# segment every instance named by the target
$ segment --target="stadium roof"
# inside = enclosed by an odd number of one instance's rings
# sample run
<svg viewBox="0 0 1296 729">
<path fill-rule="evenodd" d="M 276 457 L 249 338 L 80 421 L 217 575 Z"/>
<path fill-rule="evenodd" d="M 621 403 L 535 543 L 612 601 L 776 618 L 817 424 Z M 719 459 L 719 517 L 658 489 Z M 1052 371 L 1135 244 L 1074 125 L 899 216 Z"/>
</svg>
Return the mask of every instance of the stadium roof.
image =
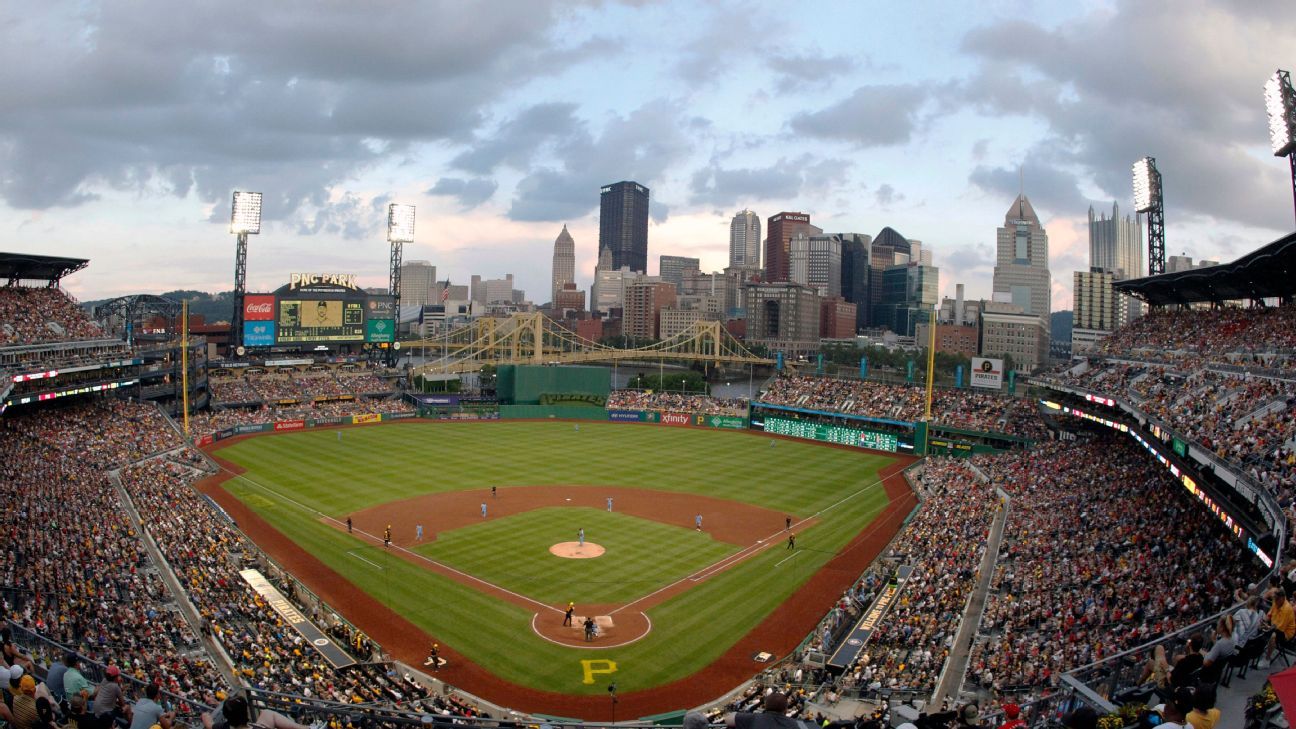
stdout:
<svg viewBox="0 0 1296 729">
<path fill-rule="evenodd" d="M 1116 290 L 1134 295 L 1153 305 L 1163 305 L 1271 298 L 1291 298 L 1296 292 L 1296 233 L 1291 233 L 1229 263 L 1117 282 L 1114 286 Z"/>
<path fill-rule="evenodd" d="M 8 253 L 0 252 L 0 277 L 12 284 L 22 280 L 31 280 L 56 282 L 65 276 L 81 269 L 88 265 L 88 259 L 83 259 L 20 253 Z"/>
</svg>

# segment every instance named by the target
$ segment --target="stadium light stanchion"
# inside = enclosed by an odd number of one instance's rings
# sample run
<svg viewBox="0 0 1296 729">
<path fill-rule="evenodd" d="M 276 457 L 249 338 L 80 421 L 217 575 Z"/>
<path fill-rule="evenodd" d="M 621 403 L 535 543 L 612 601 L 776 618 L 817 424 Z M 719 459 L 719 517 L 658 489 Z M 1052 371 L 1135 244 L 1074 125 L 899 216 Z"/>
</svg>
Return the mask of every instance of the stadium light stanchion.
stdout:
<svg viewBox="0 0 1296 729">
<path fill-rule="evenodd" d="M 1157 275 L 1165 272 L 1165 245 L 1162 177 L 1156 167 L 1155 158 L 1149 156 L 1141 159 L 1134 163 L 1132 170 L 1136 213 L 1146 213 L 1148 222 L 1149 275 Z"/>
<path fill-rule="evenodd" d="M 181 320 L 181 364 L 183 423 L 184 435 L 187 440 L 190 436 L 190 423 L 188 353 L 189 342 L 188 311 L 188 299 L 182 299 Z"/>
<path fill-rule="evenodd" d="M 230 342 L 235 350 L 243 348 L 243 334 L 244 300 L 246 290 L 246 272 L 247 236 L 259 234 L 261 225 L 262 193 L 256 192 L 234 191 L 232 199 L 230 233 L 237 235 L 236 244 L 235 278 L 233 296 L 234 311 L 231 320 Z"/>
<path fill-rule="evenodd" d="M 1296 210 L 1296 92 L 1293 88 L 1290 72 L 1278 68 L 1270 77 L 1264 87 L 1272 151 L 1275 157 L 1288 157 L 1291 170 L 1294 212 Z"/>
<path fill-rule="evenodd" d="M 393 298 L 394 331 L 399 329 L 400 315 L 400 296 L 403 244 L 414 242 L 415 218 L 415 205 L 391 203 L 388 207 L 388 228 L 387 237 L 390 247 L 389 293 Z M 388 348 L 386 357 L 391 364 L 395 364 L 396 350 Z"/>
</svg>

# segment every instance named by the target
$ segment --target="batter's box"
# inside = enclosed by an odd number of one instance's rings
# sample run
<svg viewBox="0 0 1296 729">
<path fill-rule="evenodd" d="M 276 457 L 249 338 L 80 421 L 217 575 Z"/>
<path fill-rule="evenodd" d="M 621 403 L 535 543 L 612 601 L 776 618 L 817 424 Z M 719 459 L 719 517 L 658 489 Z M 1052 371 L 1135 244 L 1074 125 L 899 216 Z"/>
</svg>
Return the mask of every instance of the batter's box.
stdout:
<svg viewBox="0 0 1296 729">
<path fill-rule="evenodd" d="M 594 616 L 593 619 L 596 626 L 602 631 L 615 626 L 612 616 L 608 615 L 603 616 Z M 571 627 L 577 630 L 583 630 L 585 616 L 574 616 Z"/>
</svg>

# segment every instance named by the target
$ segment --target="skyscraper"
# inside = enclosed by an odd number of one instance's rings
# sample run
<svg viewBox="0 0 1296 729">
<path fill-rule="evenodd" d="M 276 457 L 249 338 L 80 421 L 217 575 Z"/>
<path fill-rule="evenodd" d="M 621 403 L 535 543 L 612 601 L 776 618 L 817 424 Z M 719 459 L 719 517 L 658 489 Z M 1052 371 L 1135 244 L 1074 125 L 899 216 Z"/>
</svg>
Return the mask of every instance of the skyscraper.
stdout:
<svg viewBox="0 0 1296 729">
<path fill-rule="evenodd" d="M 1048 267 L 1048 243 L 1047 234 L 1025 194 L 1019 194 L 1006 214 L 1003 227 L 997 228 L 997 252 L 993 278 L 993 291 L 1022 309 L 1026 314 L 1040 318 L 1042 336 L 1037 345 L 1037 355 L 1033 361 L 1020 363 L 1027 369 L 1046 362 L 1048 357 L 1051 305 L 1051 279 Z"/>
<path fill-rule="evenodd" d="M 791 238 L 801 231 L 809 235 L 818 235 L 822 233 L 821 229 L 810 224 L 810 215 L 798 212 L 781 212 L 771 217 L 768 222 L 765 246 L 765 272 L 764 279 L 769 282 L 785 282 L 790 280 L 789 255 Z"/>
<path fill-rule="evenodd" d="M 696 258 L 667 255 L 661 255 L 659 259 L 659 276 L 661 280 L 675 285 L 677 292 L 683 289 L 683 279 L 685 270 L 700 270 L 700 259 Z"/>
<path fill-rule="evenodd" d="M 911 250 L 910 241 L 889 226 L 883 228 L 870 244 L 869 267 L 870 265 L 868 290 L 869 302 L 868 309 L 869 317 L 868 321 L 871 326 L 893 327 L 893 317 L 888 313 L 883 313 L 882 306 L 884 287 L 883 277 L 886 269 L 900 262 L 907 261 Z"/>
<path fill-rule="evenodd" d="M 574 251 L 574 241 L 564 225 L 554 244 L 552 271 L 552 279 L 551 302 L 556 302 L 558 292 L 563 290 L 564 283 L 574 282 L 574 268 L 575 264 Z"/>
<path fill-rule="evenodd" d="M 622 181 L 601 187 L 600 212 L 599 250 L 611 249 L 613 268 L 618 269 L 624 266 L 635 272 L 646 273 L 649 206 L 649 189 L 633 181 Z"/>
<path fill-rule="evenodd" d="M 791 240 L 789 254 L 790 280 L 795 283 L 810 286 L 815 289 L 820 297 L 838 297 L 841 291 L 842 240 L 834 235 L 810 235 L 799 231 Z"/>
<path fill-rule="evenodd" d="M 870 259 L 872 236 L 854 233 L 841 233 L 836 235 L 842 242 L 841 282 L 840 287 L 842 297 L 848 302 L 855 304 L 856 308 L 855 329 L 862 329 L 869 326 L 871 313 L 870 286 Z"/>
<path fill-rule="evenodd" d="M 1088 214 L 1089 226 L 1090 268 L 1099 268 L 1112 273 L 1117 281 L 1130 278 L 1137 278 L 1144 275 L 1142 249 L 1143 237 L 1141 224 L 1137 216 L 1120 217 L 1118 204 L 1113 202 L 1110 219 L 1104 212 L 1096 220 L 1094 208 L 1090 206 Z"/>
<path fill-rule="evenodd" d="M 761 224 L 758 216 L 752 211 L 745 209 L 735 214 L 731 222 L 730 235 L 729 268 L 754 270 L 760 268 Z"/>
<path fill-rule="evenodd" d="M 439 299 L 434 296 L 434 292 L 437 286 L 437 268 L 427 260 L 410 260 L 403 263 L 401 267 L 400 298 L 401 305 L 425 305 L 429 303 L 439 303 Z"/>
</svg>

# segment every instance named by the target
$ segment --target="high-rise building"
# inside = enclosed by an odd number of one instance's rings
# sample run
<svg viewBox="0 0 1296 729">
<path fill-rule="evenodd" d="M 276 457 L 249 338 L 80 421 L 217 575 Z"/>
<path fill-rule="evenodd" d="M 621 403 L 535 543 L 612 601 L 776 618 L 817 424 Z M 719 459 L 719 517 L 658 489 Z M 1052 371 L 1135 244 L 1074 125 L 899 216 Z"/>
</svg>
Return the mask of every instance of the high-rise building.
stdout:
<svg viewBox="0 0 1296 729">
<path fill-rule="evenodd" d="M 805 233 L 809 235 L 818 235 L 822 233 L 821 229 L 810 224 L 810 215 L 798 212 L 781 212 L 769 218 L 765 243 L 765 267 L 764 279 L 768 282 L 783 282 L 790 281 L 790 268 L 789 255 L 791 239 L 798 233 Z"/>
<path fill-rule="evenodd" d="M 1074 297 L 1072 338 L 1071 347 L 1072 355 L 1087 351 L 1113 331 L 1126 323 L 1128 318 L 1125 297 L 1115 291 L 1113 285 L 1117 278 L 1113 273 L 1100 267 L 1094 267 L 1087 271 L 1074 271 Z"/>
<path fill-rule="evenodd" d="M 820 338 L 825 339 L 846 339 L 853 338 L 856 333 L 856 306 L 838 295 L 820 299 Z"/>
<path fill-rule="evenodd" d="M 1050 341 L 1051 279 L 1048 267 L 1048 241 L 1047 234 L 1029 201 L 1023 193 L 1014 200 L 1005 216 L 1004 225 L 997 229 L 997 252 L 993 278 L 993 292 L 1020 308 L 1025 314 L 1039 317 L 1041 336 L 1036 357 L 1030 358 L 1036 366 L 1047 362 Z"/>
<path fill-rule="evenodd" d="M 729 256 L 729 268 L 755 270 L 760 268 L 761 223 L 757 214 L 749 210 L 745 209 L 735 214 L 731 222 Z"/>
<path fill-rule="evenodd" d="M 599 251 L 612 250 L 612 269 L 627 267 L 633 272 L 646 273 L 647 261 L 649 207 L 649 189 L 633 181 L 622 181 L 601 187 L 600 210 Z"/>
<path fill-rule="evenodd" d="M 440 303 L 434 293 L 437 288 L 437 268 L 428 261 L 422 260 L 411 260 L 402 263 L 399 295 L 401 304 L 422 306 L 431 303 Z"/>
<path fill-rule="evenodd" d="M 564 225 L 554 244 L 552 271 L 552 279 L 551 302 L 556 301 L 557 293 L 563 289 L 564 284 L 575 281 L 575 266 L 574 241 Z"/>
<path fill-rule="evenodd" d="M 1097 219 L 1091 205 L 1088 214 L 1089 225 L 1090 269 L 1099 268 L 1113 273 L 1116 281 L 1144 276 L 1142 248 L 1143 237 L 1141 224 L 1137 216 L 1120 217 L 1118 204 L 1114 201 L 1110 218 L 1103 212 Z"/>
<path fill-rule="evenodd" d="M 483 281 L 481 285 L 485 303 L 514 303 L 513 274 L 509 273 L 503 279 L 488 279 Z"/>
<path fill-rule="evenodd" d="M 868 327 L 870 323 L 870 301 L 869 297 L 870 269 L 869 265 L 872 237 L 868 235 L 853 233 L 841 233 L 836 235 L 842 243 L 840 291 L 843 298 L 856 306 L 856 321 L 855 326 L 857 330 Z"/>
<path fill-rule="evenodd" d="M 676 290 L 674 285 L 663 281 L 641 280 L 625 286 L 623 329 L 625 335 L 639 339 L 660 339 L 660 312 L 665 309 L 674 307 L 676 300 Z"/>
<path fill-rule="evenodd" d="M 869 295 L 869 317 L 867 321 L 871 327 L 892 326 L 890 311 L 884 312 L 881 306 L 884 292 L 883 275 L 886 269 L 900 262 L 909 261 L 910 242 L 891 227 L 884 227 L 870 243 L 868 297 Z"/>
<path fill-rule="evenodd" d="M 563 318 L 570 313 L 576 313 L 584 311 L 585 305 L 585 291 L 578 288 L 575 283 L 570 281 L 564 283 L 561 289 L 554 293 L 552 304 L 552 309 L 556 318 Z"/>
<path fill-rule="evenodd" d="M 914 336 L 916 324 L 921 321 L 929 321 L 939 301 L 939 271 L 936 267 L 915 261 L 889 266 L 883 273 L 883 296 L 879 309 L 885 320 L 880 324 L 903 336 Z"/>
<path fill-rule="evenodd" d="M 791 240 L 789 251 L 789 277 L 792 282 L 813 287 L 821 297 L 840 297 L 841 285 L 842 247 L 840 238 L 833 235 L 809 235 L 804 232 L 798 232 Z"/>
<path fill-rule="evenodd" d="M 997 358 L 1010 357 L 1015 370 L 1029 373 L 1047 361 L 1048 332 L 1043 328 L 1043 321 L 1036 315 L 1027 313 L 1017 304 L 995 301 L 983 302 L 979 331 L 980 352 L 982 356 Z M 1041 351 L 1040 342 L 1046 343 Z"/>
<path fill-rule="evenodd" d="M 746 341 L 765 346 L 771 352 L 783 352 L 787 357 L 816 352 L 819 347 L 820 306 L 818 296 L 812 288 L 788 282 L 752 283 L 746 286 L 747 321 L 746 328 Z"/>
<path fill-rule="evenodd" d="M 700 260 L 695 258 L 667 255 L 660 255 L 659 260 L 659 276 L 663 281 L 671 283 L 676 286 L 677 291 L 682 290 L 684 273 L 688 270 L 700 270 Z"/>
</svg>

